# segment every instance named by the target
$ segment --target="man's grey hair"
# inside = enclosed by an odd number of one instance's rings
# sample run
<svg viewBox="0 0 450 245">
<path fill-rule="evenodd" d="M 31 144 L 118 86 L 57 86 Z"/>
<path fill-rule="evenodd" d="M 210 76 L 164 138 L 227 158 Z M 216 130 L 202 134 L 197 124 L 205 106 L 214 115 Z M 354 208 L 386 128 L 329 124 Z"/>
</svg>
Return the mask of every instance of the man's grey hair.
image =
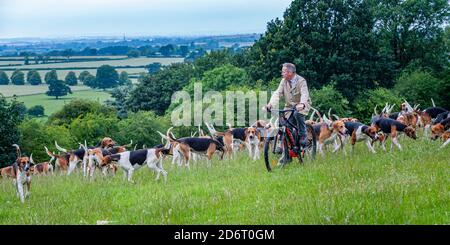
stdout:
<svg viewBox="0 0 450 245">
<path fill-rule="evenodd" d="M 283 67 L 285 67 L 290 71 L 294 73 L 296 72 L 296 66 L 294 64 L 290 63 L 285 63 L 284 62 Z"/>
</svg>

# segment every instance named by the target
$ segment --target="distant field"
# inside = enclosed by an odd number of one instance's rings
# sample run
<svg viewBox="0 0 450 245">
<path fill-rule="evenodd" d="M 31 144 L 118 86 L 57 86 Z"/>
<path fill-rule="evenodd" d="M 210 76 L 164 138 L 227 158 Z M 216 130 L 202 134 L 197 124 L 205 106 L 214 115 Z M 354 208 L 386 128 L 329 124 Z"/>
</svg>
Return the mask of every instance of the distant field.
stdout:
<svg viewBox="0 0 450 245">
<path fill-rule="evenodd" d="M 92 75 L 96 75 L 96 69 L 102 65 L 107 64 L 113 66 L 143 66 L 147 65 L 151 63 L 158 62 L 163 65 L 167 65 L 179 62 L 183 62 L 183 58 L 131 58 L 133 59 L 115 60 L 96 61 L 74 62 L 59 63 L 39 64 L 33 64 L 25 66 L 14 66 L 0 67 L 0 70 L 11 69 L 17 69 L 22 70 L 26 74 L 28 69 L 36 69 L 40 74 L 42 79 L 44 78 L 46 73 L 50 71 L 49 69 L 43 70 L 38 69 L 52 68 L 65 69 L 63 70 L 57 70 L 57 72 L 59 79 L 64 79 L 67 74 L 71 71 L 75 72 L 77 76 L 85 70 L 89 71 Z M 147 72 L 146 68 L 119 68 L 115 69 L 119 72 L 126 71 L 130 75 L 138 75 L 143 72 Z M 24 61 L 2 61 L 1 58 L 8 58 L 6 57 L 0 57 L 0 65 L 5 65 L 9 63 L 22 64 Z M 113 58 L 111 57 L 119 58 L 123 58 L 123 56 L 92 56 L 92 58 Z M 14 71 L 12 70 L 7 70 L 6 73 L 10 77 Z M 73 68 L 78 68 L 76 67 L 83 68 L 81 67 L 91 68 L 89 69 L 70 69 Z M 19 57 L 8 57 L 11 58 L 21 58 Z"/>
<path fill-rule="evenodd" d="M 0 59 L 0 65 L 7 65 L 11 64 L 16 65 L 22 64 L 25 62 L 23 61 L 19 61 L 21 60 L 15 61 L 5 61 Z"/>
<path fill-rule="evenodd" d="M 137 74 L 148 71 L 144 68 L 124 68 L 122 69 L 116 69 L 119 74 L 121 73 L 119 72 L 125 71 L 130 75 L 139 75 Z M 81 72 L 85 71 L 85 69 L 81 70 L 72 70 L 68 69 L 70 70 L 57 70 L 57 72 L 58 78 L 64 80 L 65 76 L 71 71 L 73 71 L 78 77 Z M 42 79 L 44 79 L 45 75 L 50 70 L 37 70 L 41 76 Z M 86 69 L 89 73 L 95 76 L 96 74 L 96 69 Z M 13 71 L 5 71 L 6 73 L 9 77 L 12 75 Z M 25 75 L 28 71 L 24 71 Z M 1 66 L 0 69 L 1 71 Z"/>
<path fill-rule="evenodd" d="M 44 84 L 36 86 L 30 85 L 0 85 L 0 93 L 4 95 L 3 96 L 7 97 L 11 97 L 15 95 L 19 96 L 32 95 L 40 94 L 44 93 L 49 90 L 48 89 L 48 85 L 47 84 Z M 80 86 L 82 85 L 78 86 L 71 86 L 72 91 L 76 91 L 89 90 L 92 89 L 86 86 Z"/>
<path fill-rule="evenodd" d="M 105 56 L 70 56 L 70 59 L 96 59 L 101 58 L 116 59 L 127 58 L 127 56 L 123 55 L 111 56 L 107 56 L 107 55 Z M 8 56 L 0 56 L 0 61 L 5 60 L 24 60 L 24 57 Z M 51 56 L 50 59 L 66 59 L 66 57 L 60 56 Z M 32 60 L 35 58 L 33 57 L 29 58 Z"/>
<path fill-rule="evenodd" d="M 67 103 L 76 98 L 77 99 L 93 100 L 96 101 L 103 102 L 111 98 L 110 94 L 106 92 L 93 90 L 87 90 L 83 91 L 77 91 L 70 95 L 62 97 L 56 101 L 55 97 L 50 97 L 44 94 L 26 96 L 22 96 L 18 97 L 18 101 L 24 102 L 25 106 L 29 108 L 36 105 L 42 105 L 45 109 L 45 115 L 50 115 L 59 110 Z"/>
<path fill-rule="evenodd" d="M 120 66 L 142 66 L 147 65 L 151 63 L 158 62 L 163 65 L 167 65 L 179 62 L 183 62 L 184 58 L 149 58 L 143 57 L 145 58 L 135 58 L 120 60 L 91 61 L 79 62 L 52 63 L 46 64 L 33 64 L 25 66 L 12 66 L 8 68 L 34 69 L 47 68 L 62 68 L 83 67 L 91 67 L 95 68 L 103 65 Z"/>
</svg>

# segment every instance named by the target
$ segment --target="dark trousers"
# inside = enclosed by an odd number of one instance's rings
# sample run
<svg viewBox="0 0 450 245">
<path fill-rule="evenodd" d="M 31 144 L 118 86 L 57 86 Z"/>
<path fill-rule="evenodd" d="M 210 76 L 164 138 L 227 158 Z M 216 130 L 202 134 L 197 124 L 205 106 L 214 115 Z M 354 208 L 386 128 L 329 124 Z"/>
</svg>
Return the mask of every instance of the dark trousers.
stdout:
<svg viewBox="0 0 450 245">
<path fill-rule="evenodd" d="M 306 131 L 305 116 L 302 114 L 296 111 L 295 110 L 293 117 L 290 118 L 290 122 L 295 125 L 296 125 L 299 131 L 298 130 L 299 142 L 296 143 L 299 143 L 304 144 L 306 140 L 307 134 L 306 136 Z"/>
<path fill-rule="evenodd" d="M 306 140 L 307 136 L 306 131 L 305 116 L 299 112 L 295 111 L 293 117 L 290 118 L 289 122 L 290 122 L 294 125 L 296 125 L 299 130 L 298 133 L 297 142 L 294 143 L 298 146 L 301 144 L 302 146 L 306 146 Z M 284 150 L 284 159 L 281 161 L 285 163 L 291 161 L 291 158 L 287 147 L 285 147 Z"/>
</svg>

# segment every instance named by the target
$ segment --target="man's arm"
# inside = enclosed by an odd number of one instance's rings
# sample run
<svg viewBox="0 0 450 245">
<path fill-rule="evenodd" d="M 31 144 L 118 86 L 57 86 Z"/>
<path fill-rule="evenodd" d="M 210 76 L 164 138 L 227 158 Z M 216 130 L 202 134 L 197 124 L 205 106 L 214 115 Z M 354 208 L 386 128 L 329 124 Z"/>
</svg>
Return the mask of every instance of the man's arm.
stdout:
<svg viewBox="0 0 450 245">
<path fill-rule="evenodd" d="M 306 107 L 309 103 L 309 92 L 306 80 L 304 79 L 298 82 L 301 82 L 301 89 L 300 87 L 301 92 L 301 96 L 299 105 L 297 105 L 297 109 L 300 110 L 302 110 L 306 108 Z"/>
<path fill-rule="evenodd" d="M 270 106 L 278 105 L 280 98 L 280 97 L 284 96 L 283 81 L 284 80 L 282 80 L 279 85 L 277 89 L 272 95 L 270 100 L 268 104 Z"/>
</svg>

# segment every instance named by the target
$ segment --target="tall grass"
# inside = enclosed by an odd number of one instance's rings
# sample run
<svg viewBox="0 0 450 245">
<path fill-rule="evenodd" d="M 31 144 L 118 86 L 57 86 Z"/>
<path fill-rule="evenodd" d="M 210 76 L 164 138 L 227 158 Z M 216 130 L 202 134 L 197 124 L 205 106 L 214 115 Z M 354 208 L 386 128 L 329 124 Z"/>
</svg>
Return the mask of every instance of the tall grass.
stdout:
<svg viewBox="0 0 450 245">
<path fill-rule="evenodd" d="M 104 178 L 99 173 L 93 181 L 87 181 L 78 173 L 72 176 L 34 176 L 32 194 L 25 204 L 21 204 L 15 195 L 11 180 L 0 180 L 0 224 L 94 224 L 100 219 L 119 224 L 450 224 L 450 147 L 439 151 L 439 142 L 430 142 L 424 139 L 414 141 L 406 138 L 401 140 L 404 151 L 383 152 L 378 148 L 378 154 L 370 154 L 364 144 L 357 145 L 354 154 L 328 154 L 301 166 L 295 161 L 283 169 L 277 169 L 271 173 L 266 172 L 262 159 L 253 163 L 245 153 L 241 153 L 233 160 L 214 160 L 211 167 L 207 167 L 205 161 L 194 164 L 190 169 L 173 167 L 167 159 L 164 166 L 169 173 L 167 183 L 154 181 L 155 175 L 146 167 L 136 171 L 134 177 L 136 184 L 124 182 L 121 170 L 115 177 Z"/>
</svg>

